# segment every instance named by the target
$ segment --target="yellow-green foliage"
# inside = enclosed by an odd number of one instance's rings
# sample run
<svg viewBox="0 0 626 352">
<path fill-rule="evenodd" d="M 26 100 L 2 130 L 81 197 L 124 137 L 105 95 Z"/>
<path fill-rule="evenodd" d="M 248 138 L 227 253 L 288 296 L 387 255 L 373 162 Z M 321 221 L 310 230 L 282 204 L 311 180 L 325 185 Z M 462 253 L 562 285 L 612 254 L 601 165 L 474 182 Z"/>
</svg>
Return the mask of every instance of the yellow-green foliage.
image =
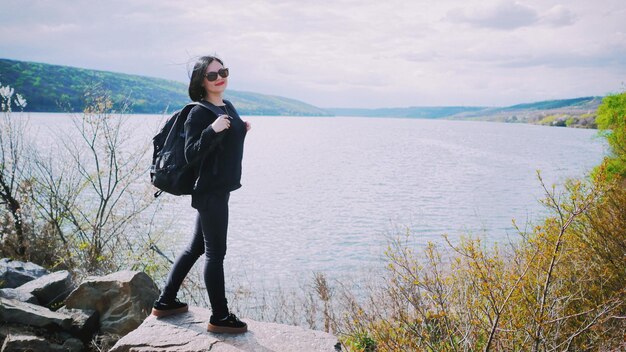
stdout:
<svg viewBox="0 0 626 352">
<path fill-rule="evenodd" d="M 549 115 L 545 117 L 538 122 L 538 124 L 544 125 L 557 126 L 566 126 L 568 120 L 572 119 L 573 118 L 568 115 L 564 114 L 559 114 L 555 115 Z"/>
<path fill-rule="evenodd" d="M 558 115 L 548 115 L 539 121 L 538 123 L 544 125 L 549 125 L 551 124 L 559 118 L 561 117 Z"/>
<path fill-rule="evenodd" d="M 438 247 L 431 243 L 422 253 L 415 253 L 409 244 L 410 234 L 391 242 L 387 255 L 390 263 L 388 283 L 381 292 L 373 293 L 367 301 L 359 303 L 351 299 L 345 322 L 340 328 L 347 346 L 357 351 L 364 351 L 360 344 L 365 336 L 374 342 L 378 351 L 561 351 L 610 350 L 622 347 L 626 325 L 623 318 L 626 313 L 626 268 L 624 261 L 626 254 L 626 190 L 618 183 L 604 179 L 601 169 L 594 181 L 569 181 L 562 193 L 546 186 L 544 203 L 551 213 L 543 222 L 528 231 L 519 230 L 521 240 L 507 245 L 485 246 L 479 238 L 464 238 L 458 243 Z"/>
<path fill-rule="evenodd" d="M 604 162 L 610 175 L 618 175 L 622 178 L 626 177 L 626 91 L 624 93 L 606 96 L 599 107 L 596 120 L 598 127 L 606 137 L 611 149 L 612 155 L 606 158 Z"/>
</svg>

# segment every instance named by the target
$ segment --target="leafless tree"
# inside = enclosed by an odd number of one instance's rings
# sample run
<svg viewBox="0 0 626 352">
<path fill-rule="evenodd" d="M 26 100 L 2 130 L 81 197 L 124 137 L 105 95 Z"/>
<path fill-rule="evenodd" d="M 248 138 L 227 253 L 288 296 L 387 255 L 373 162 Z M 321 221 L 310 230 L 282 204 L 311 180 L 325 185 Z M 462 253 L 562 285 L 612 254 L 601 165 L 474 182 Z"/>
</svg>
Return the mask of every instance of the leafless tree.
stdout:
<svg viewBox="0 0 626 352">
<path fill-rule="evenodd" d="M 11 223 L 5 228 L 14 233 L 14 242 L 12 246 L 16 255 L 21 256 L 25 255 L 27 243 L 22 212 L 22 203 L 20 197 L 21 189 L 28 180 L 23 172 L 24 168 L 24 143 L 23 138 L 27 123 L 22 113 L 13 114 L 13 106 L 22 109 L 26 106 L 26 100 L 18 94 L 15 94 L 14 89 L 9 86 L 0 85 L 0 103 L 2 111 L 2 119 L 0 123 L 0 203 L 7 212 L 10 219 L 0 219 Z M 7 234 L 0 232 L 0 243 L 7 241 Z"/>
</svg>

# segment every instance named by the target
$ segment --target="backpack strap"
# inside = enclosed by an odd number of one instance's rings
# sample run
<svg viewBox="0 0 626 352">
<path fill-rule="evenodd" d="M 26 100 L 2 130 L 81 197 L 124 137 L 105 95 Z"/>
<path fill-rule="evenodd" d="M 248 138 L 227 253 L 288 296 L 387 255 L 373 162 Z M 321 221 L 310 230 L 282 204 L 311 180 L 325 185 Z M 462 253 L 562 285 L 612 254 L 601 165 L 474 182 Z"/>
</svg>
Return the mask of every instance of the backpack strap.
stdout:
<svg viewBox="0 0 626 352">
<path fill-rule="evenodd" d="M 217 116 L 224 115 L 225 113 L 219 109 L 214 105 L 205 101 L 200 101 L 198 102 L 192 102 L 187 104 L 187 106 L 192 106 L 199 105 L 212 112 Z M 231 103 L 226 100 L 223 101 L 227 104 Z"/>
<path fill-rule="evenodd" d="M 214 105 L 204 101 L 198 102 L 192 102 L 187 104 L 182 110 L 187 110 L 187 114 L 185 116 L 189 113 L 194 106 L 198 105 L 212 112 L 217 116 L 224 115 L 224 111 L 222 111 L 216 107 Z M 224 138 L 224 134 L 219 132 L 216 136 L 214 141 L 203 155 L 199 156 L 194 160 L 190 161 L 185 167 L 189 167 L 199 162 L 209 153 L 219 146 L 221 146 L 222 139 Z"/>
</svg>

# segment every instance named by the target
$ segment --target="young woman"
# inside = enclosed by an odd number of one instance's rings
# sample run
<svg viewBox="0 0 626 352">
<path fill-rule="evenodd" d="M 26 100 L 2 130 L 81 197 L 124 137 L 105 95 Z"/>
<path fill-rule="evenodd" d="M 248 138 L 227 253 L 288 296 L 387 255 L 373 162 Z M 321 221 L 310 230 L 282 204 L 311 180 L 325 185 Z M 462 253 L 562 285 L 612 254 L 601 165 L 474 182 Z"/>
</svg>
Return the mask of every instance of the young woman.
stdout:
<svg viewBox="0 0 626 352">
<path fill-rule="evenodd" d="M 226 251 L 227 232 L 229 211 L 228 206 L 230 192 L 240 188 L 241 168 L 244 140 L 250 124 L 242 120 L 231 103 L 222 97 L 227 85 L 229 72 L 220 59 L 212 56 L 203 56 L 195 63 L 189 85 L 189 95 L 191 100 L 213 105 L 212 110 L 198 105 L 191 110 L 185 123 L 185 155 L 188 160 L 193 160 L 199 155 L 204 155 L 206 151 L 211 150 L 197 166 L 195 171 L 198 176 L 192 197 L 192 206 L 198 212 L 192 240 L 187 247 L 177 258 L 168 276 L 163 292 L 153 307 L 152 314 L 160 317 L 188 311 L 188 306 L 175 298 L 184 279 L 195 262 L 203 254 L 205 255 L 204 278 L 210 301 L 212 313 L 207 330 L 211 332 L 230 333 L 242 333 L 247 331 L 247 324 L 241 321 L 233 314 L 229 312 L 225 292 L 223 262 Z M 218 116 L 214 113 L 215 109 L 224 113 Z"/>
</svg>

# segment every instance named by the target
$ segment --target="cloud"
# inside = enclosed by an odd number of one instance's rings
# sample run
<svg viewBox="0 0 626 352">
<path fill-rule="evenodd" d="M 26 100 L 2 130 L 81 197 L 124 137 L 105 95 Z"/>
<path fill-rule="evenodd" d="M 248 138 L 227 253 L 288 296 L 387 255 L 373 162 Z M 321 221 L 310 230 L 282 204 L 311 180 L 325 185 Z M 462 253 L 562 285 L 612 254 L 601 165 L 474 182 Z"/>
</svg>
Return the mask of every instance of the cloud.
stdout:
<svg viewBox="0 0 626 352">
<path fill-rule="evenodd" d="M 565 7 L 561 5 L 556 5 L 550 9 L 544 14 L 541 17 L 539 22 L 556 27 L 559 27 L 573 25 L 578 19 L 575 13 Z"/>
<path fill-rule="evenodd" d="M 540 18 L 538 13 L 533 9 L 517 2 L 506 1 L 495 4 L 495 6 L 472 9 L 471 10 L 458 8 L 448 12 L 447 19 L 453 22 L 466 23 L 476 27 L 492 28 L 494 29 L 509 30 L 529 26 L 538 22 Z"/>
<path fill-rule="evenodd" d="M 508 0 L 443 0 L 429 3 L 401 0 L 321 0 L 313 2 L 274 0 L 214 2 L 209 6 L 202 0 L 185 1 L 145 0 L 96 2 L 7 0 L 0 15 L 0 51 L 3 57 L 166 78 L 185 82 L 188 78 L 187 68 L 197 56 L 218 53 L 231 69 L 230 89 L 288 96 L 320 106 L 372 107 L 446 104 L 451 105 L 466 104 L 489 105 L 529 101 L 546 92 L 561 95 L 592 95 L 618 89 L 626 73 L 623 57 L 626 49 L 626 31 L 623 24 L 626 8 L 622 0 L 602 0 L 601 4 L 580 0 L 521 0 L 517 2 Z"/>
<path fill-rule="evenodd" d="M 446 15 L 445 19 L 454 23 L 468 24 L 473 27 L 503 30 L 510 30 L 537 25 L 545 25 L 555 27 L 560 27 L 572 25 L 579 19 L 574 12 L 562 5 L 555 5 L 542 13 L 530 7 L 517 2 L 507 1 L 499 2 L 487 7 L 473 8 L 456 8 L 449 11 Z"/>
<path fill-rule="evenodd" d="M 600 66 L 607 67 L 614 67 L 620 69 L 626 70 L 626 62 L 623 57 L 626 57 L 626 48 L 614 48 L 604 52 L 594 53 L 545 53 L 538 55 L 525 57 L 521 56 L 512 58 L 499 62 L 497 66 L 505 68 L 520 68 L 535 67 L 539 66 L 548 67 L 555 69 L 576 68 L 592 68 Z"/>
</svg>

